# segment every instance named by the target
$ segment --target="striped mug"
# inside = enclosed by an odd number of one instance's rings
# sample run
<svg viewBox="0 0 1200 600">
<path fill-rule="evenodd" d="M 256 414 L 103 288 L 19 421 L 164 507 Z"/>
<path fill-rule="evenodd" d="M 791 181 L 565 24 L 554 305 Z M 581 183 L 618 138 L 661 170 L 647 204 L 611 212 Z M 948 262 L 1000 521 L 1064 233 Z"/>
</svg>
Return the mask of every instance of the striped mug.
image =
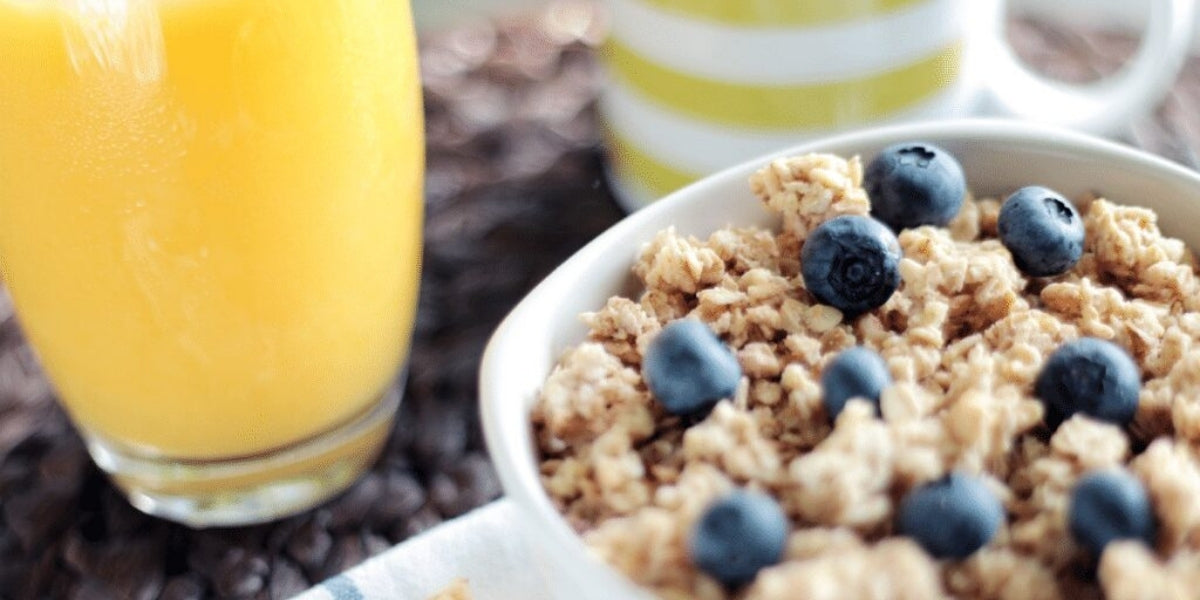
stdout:
<svg viewBox="0 0 1200 600">
<path fill-rule="evenodd" d="M 600 53 L 608 78 L 600 103 L 608 153 L 607 174 L 617 197 L 627 210 L 636 209 L 704 175 L 802 140 L 845 128 L 899 121 L 984 115 L 1006 115 L 1066 126 L 1097 134 L 1112 134 L 1152 108 L 1171 86 L 1187 54 L 1193 27 L 1194 0 L 1150 0 L 1148 24 L 1137 52 L 1117 74 L 1092 85 L 1072 86 L 1046 80 L 1023 68 L 1003 39 L 1004 7 L 1003 0 L 606 0 L 611 31 Z"/>
</svg>

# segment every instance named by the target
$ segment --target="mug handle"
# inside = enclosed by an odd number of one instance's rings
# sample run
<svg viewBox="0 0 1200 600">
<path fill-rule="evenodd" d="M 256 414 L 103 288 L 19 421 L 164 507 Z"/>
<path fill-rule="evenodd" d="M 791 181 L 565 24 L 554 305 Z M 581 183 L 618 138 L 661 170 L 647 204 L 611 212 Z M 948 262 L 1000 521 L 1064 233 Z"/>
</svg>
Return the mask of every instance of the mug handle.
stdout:
<svg viewBox="0 0 1200 600">
<path fill-rule="evenodd" d="M 985 74 L 983 106 L 985 111 L 1064 126 L 1100 135 L 1114 135 L 1122 132 L 1133 119 L 1150 112 L 1173 84 L 1186 58 L 1191 45 L 1196 14 L 1194 0 L 1150 0 L 1148 21 L 1136 54 L 1116 73 L 1098 82 L 1080 85 L 1071 85 L 1052 81 L 1034 73 L 1021 64 L 1003 37 L 1005 1 L 989 2 L 991 13 L 982 25 L 992 30 L 980 38 L 986 44 L 977 58 L 978 72 Z"/>
</svg>

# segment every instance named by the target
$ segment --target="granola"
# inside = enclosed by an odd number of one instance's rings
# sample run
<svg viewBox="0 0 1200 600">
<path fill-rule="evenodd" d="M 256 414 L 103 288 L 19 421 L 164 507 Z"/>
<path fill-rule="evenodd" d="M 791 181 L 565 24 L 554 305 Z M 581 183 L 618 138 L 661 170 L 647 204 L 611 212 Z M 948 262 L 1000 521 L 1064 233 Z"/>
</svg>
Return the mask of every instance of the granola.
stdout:
<svg viewBox="0 0 1200 600">
<path fill-rule="evenodd" d="M 1049 279 L 1026 278 L 997 238 L 998 200 L 969 198 L 947 228 L 925 226 L 902 231 L 901 287 L 883 306 L 847 324 L 837 310 L 813 301 L 800 275 L 799 250 L 809 232 L 832 216 L 869 214 L 860 160 L 815 154 L 776 160 L 753 175 L 749 185 L 767 208 L 781 215 L 780 230 L 728 226 L 701 240 L 667 229 L 646 244 L 633 270 L 645 286 L 639 298 L 616 297 L 583 318 L 591 330 L 587 340 L 565 354 L 546 382 L 532 416 L 544 489 L 595 554 L 663 598 L 917 598 L 1028 599 L 1188 597 L 1200 586 L 1200 333 L 1200 286 L 1192 256 L 1180 241 L 1162 236 L 1154 212 L 1093 197 L 1080 202 L 1087 233 L 1083 258 L 1067 274 Z M 706 505 L 735 486 L 764 491 L 778 499 L 792 524 L 785 558 L 742 590 L 729 591 L 690 564 L 684 539 Z M 1044 405 L 1032 395 L 1033 381 L 1052 350 L 1083 335 L 1111 340 L 1131 352 L 1144 380 L 1135 421 L 1126 429 L 1076 414 L 1052 432 L 1043 424 Z M 704 320 L 735 352 L 744 373 L 738 392 L 696 423 L 665 413 L 653 400 L 639 372 L 643 353 L 664 323 L 687 316 Z M 963 561 L 936 561 L 907 538 L 893 535 L 896 506 L 905 493 L 952 470 L 981 475 L 1005 506 L 1007 521 L 990 544 Z M 1146 485 L 1160 523 L 1157 548 L 1122 542 L 1109 546 L 1096 565 L 1066 532 L 1069 490 L 1084 472 L 1123 464 Z M 821 403 L 820 370 L 838 351 L 860 344 L 880 352 L 895 381 L 880 399 L 880 410 L 853 399 L 832 424 Z"/>
<path fill-rule="evenodd" d="M 470 600 L 472 597 L 469 585 L 468 580 L 464 578 L 456 578 L 445 587 L 429 598 L 428 600 Z"/>
</svg>

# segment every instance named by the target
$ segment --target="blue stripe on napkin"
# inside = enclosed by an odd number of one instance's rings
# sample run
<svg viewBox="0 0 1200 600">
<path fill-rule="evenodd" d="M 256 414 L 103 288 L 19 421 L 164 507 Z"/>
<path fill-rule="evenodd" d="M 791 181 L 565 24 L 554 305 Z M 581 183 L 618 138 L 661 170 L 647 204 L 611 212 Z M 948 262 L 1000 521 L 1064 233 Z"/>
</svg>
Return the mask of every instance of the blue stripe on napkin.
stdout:
<svg viewBox="0 0 1200 600">
<path fill-rule="evenodd" d="M 350 578 L 343 574 L 334 577 L 327 580 L 322 584 L 327 590 L 334 600 L 364 600 L 364 596 L 355 583 Z"/>
</svg>

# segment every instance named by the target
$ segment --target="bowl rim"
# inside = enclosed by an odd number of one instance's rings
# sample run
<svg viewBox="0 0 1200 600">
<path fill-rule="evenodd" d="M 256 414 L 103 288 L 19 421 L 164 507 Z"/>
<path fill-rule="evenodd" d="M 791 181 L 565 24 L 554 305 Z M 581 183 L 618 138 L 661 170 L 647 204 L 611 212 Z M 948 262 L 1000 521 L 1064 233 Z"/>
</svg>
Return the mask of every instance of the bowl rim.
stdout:
<svg viewBox="0 0 1200 600">
<path fill-rule="evenodd" d="M 536 528 L 523 533 L 543 536 L 531 543 L 551 546 L 556 557 L 577 565 L 576 570 L 589 570 L 588 577 L 601 577 L 611 589 L 633 596 L 649 597 L 648 593 L 609 565 L 595 557 L 554 506 L 543 487 L 536 468 L 536 452 L 524 398 L 531 390 L 510 390 L 503 369 L 522 359 L 506 356 L 506 351 L 522 337 L 521 323 L 542 317 L 580 266 L 594 260 L 648 222 L 659 221 L 706 194 L 709 187 L 734 180 L 745 181 L 750 174 L 773 159 L 835 147 L 856 146 L 878 146 L 915 139 L 948 140 L 975 143 L 999 142 L 1011 146 L 1050 149 L 1100 161 L 1126 164 L 1193 185 L 1200 193 L 1200 173 L 1131 146 L 1054 126 L 1002 119 L 954 119 L 873 127 L 809 140 L 737 164 L 689 185 L 623 218 L 577 251 L 532 289 L 501 322 L 486 345 L 479 373 L 481 422 L 487 446 L 505 495 L 515 503 Z M 520 412 L 525 425 L 523 433 L 516 425 L 505 425 L 506 413 Z"/>
</svg>

